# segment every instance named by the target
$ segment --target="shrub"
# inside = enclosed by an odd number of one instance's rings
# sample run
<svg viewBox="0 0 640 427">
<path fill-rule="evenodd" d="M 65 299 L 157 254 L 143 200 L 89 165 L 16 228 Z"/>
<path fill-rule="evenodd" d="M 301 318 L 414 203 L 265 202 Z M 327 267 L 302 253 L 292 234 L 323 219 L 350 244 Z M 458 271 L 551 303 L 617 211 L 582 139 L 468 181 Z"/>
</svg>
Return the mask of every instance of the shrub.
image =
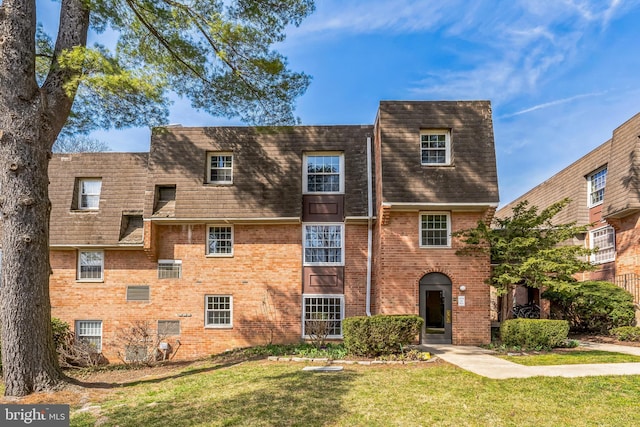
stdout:
<svg viewBox="0 0 640 427">
<path fill-rule="evenodd" d="M 569 322 L 572 331 L 577 332 L 605 333 L 612 328 L 631 325 L 635 318 L 633 299 L 632 295 L 623 289 L 609 282 L 597 281 L 578 282 L 569 290 L 549 290 L 544 292 L 542 296 L 551 300 L 560 311 L 561 317 Z"/>
<path fill-rule="evenodd" d="M 623 341 L 640 341 L 640 327 L 628 326 L 621 327 L 615 328 L 610 331 L 611 335 L 615 336 L 618 340 Z"/>
<path fill-rule="evenodd" d="M 372 357 L 400 352 L 403 347 L 413 342 L 422 329 L 423 319 L 415 315 L 377 315 L 369 317 L 363 316 L 346 318 L 343 322 L 344 345 L 349 353 L 355 355 Z"/>
<path fill-rule="evenodd" d="M 518 346 L 531 349 L 546 348 L 552 348 L 562 346 L 565 342 L 567 338 L 569 330 L 569 325 L 567 321 L 561 320 L 531 319 L 513 319 L 502 322 L 501 329 L 500 328 L 502 342 L 508 346 Z"/>
</svg>

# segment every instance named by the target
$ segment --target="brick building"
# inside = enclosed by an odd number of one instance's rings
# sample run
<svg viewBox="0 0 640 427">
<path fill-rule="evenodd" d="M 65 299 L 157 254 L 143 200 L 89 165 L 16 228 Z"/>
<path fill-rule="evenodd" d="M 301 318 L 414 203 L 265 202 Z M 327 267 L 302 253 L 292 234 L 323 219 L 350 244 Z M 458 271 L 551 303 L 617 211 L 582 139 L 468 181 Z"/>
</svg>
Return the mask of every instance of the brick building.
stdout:
<svg viewBox="0 0 640 427">
<path fill-rule="evenodd" d="M 164 346 L 177 358 L 196 357 L 232 348 L 276 342 L 295 342 L 310 334 L 307 328 L 325 324 L 331 338 L 341 337 L 343 317 L 372 314 L 420 314 L 427 322 L 420 338 L 425 342 L 450 342 L 454 344 L 482 344 L 490 341 L 489 288 L 483 281 L 489 276 L 489 259 L 456 256 L 459 243 L 450 232 L 474 226 L 478 220 L 490 221 L 499 201 L 490 103 L 485 101 L 443 102 L 382 102 L 373 125 L 351 126 L 239 127 L 191 128 L 175 126 L 153 130 L 149 153 L 105 153 L 55 154 L 50 163 L 51 233 L 51 288 L 52 315 L 70 323 L 79 337 L 95 344 L 109 360 L 117 361 L 117 332 L 137 321 L 146 321 L 164 337 Z"/>
<path fill-rule="evenodd" d="M 498 210 L 496 217 L 510 216 L 513 206 L 523 200 L 542 209 L 566 197 L 571 199 L 570 204 L 554 218 L 559 224 L 575 221 L 580 225 L 592 224 L 588 233 L 582 236 L 576 236 L 575 243 L 599 250 L 591 256 L 591 261 L 597 266 L 597 270 L 579 275 L 578 280 L 602 280 L 615 283 L 631 292 L 634 296 L 636 304 L 640 303 L 640 222 L 640 113 L 613 130 L 612 138 L 547 180 Z"/>
</svg>

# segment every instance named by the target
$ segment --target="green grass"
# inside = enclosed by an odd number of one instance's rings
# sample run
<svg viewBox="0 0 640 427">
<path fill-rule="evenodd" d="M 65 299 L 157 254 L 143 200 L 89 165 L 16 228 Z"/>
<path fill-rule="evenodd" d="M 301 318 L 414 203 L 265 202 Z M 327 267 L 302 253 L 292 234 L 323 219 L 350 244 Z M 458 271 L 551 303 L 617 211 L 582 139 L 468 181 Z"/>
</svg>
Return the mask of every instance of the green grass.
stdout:
<svg viewBox="0 0 640 427">
<path fill-rule="evenodd" d="M 102 408 L 100 414 L 72 414 L 71 426 L 92 426 L 99 419 L 102 426 L 325 426 L 545 426 L 640 425 L 640 417 L 637 404 L 640 395 L 640 376 L 626 376 L 571 378 L 545 377 L 505 380 L 490 380 L 445 364 L 425 364 L 368 366 L 346 365 L 343 372 L 323 373 L 301 371 L 305 364 L 253 361 L 232 365 L 218 365 L 214 362 L 197 368 L 186 369 L 166 378 L 147 378 L 125 385 L 100 404 Z"/>
<path fill-rule="evenodd" d="M 512 362 L 527 366 L 565 365 L 572 364 L 588 364 L 611 363 L 636 363 L 640 362 L 640 356 L 630 355 L 621 353 L 609 352 L 597 350 L 574 350 L 564 353 L 548 353 L 532 354 L 512 356 L 503 355 L 499 357 Z"/>
</svg>

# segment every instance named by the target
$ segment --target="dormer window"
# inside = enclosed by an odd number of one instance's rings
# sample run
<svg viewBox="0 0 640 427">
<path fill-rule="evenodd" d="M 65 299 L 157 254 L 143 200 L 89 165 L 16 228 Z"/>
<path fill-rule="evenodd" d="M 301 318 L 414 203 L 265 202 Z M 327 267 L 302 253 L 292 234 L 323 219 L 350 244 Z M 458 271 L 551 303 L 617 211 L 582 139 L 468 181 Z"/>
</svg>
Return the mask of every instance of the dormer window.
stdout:
<svg viewBox="0 0 640 427">
<path fill-rule="evenodd" d="M 588 184 L 588 193 L 589 195 L 588 206 L 591 207 L 597 206 L 603 202 L 606 183 L 607 167 L 605 166 L 587 176 Z"/>
<path fill-rule="evenodd" d="M 89 179 L 80 179 L 78 182 L 78 209 L 85 210 L 96 210 L 99 208 L 99 204 L 101 189 L 101 179 L 97 178 L 91 178 Z"/>
<path fill-rule="evenodd" d="M 304 156 L 303 174 L 304 176 L 304 193 L 339 194 L 344 193 L 344 156 L 340 153 L 335 153 L 327 152 L 325 153 L 309 153 Z"/>
<path fill-rule="evenodd" d="M 233 180 L 233 154 L 229 152 L 209 152 L 207 158 L 207 162 L 208 166 L 207 171 L 207 182 L 214 184 L 232 184 Z"/>
<path fill-rule="evenodd" d="M 451 162 L 451 139 L 449 130 L 437 129 L 439 130 L 422 130 L 420 133 L 421 155 L 421 165 L 449 165 Z"/>
</svg>

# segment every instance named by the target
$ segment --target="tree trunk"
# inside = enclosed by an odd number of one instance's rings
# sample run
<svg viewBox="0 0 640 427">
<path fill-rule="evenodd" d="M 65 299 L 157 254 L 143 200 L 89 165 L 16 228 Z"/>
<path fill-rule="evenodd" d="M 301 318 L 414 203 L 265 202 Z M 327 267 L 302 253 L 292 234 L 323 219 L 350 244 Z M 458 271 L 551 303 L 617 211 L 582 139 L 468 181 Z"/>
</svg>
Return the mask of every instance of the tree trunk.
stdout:
<svg viewBox="0 0 640 427">
<path fill-rule="evenodd" d="M 512 285 L 508 285 L 506 293 L 502 296 L 501 303 L 501 321 L 509 320 L 513 318 L 513 307 L 514 297 L 513 292 L 516 286 Z"/>
<path fill-rule="evenodd" d="M 34 0 L 4 0 L 0 5 L 0 215 L 2 219 L 2 265 L 0 289 L 0 316 L 3 372 L 6 396 L 22 396 L 33 392 L 55 389 L 64 377 L 59 367 L 52 338 L 49 290 L 49 226 L 50 204 L 48 196 L 48 165 L 51 147 L 69 114 L 76 87 L 65 86 L 75 72 L 59 68 L 56 57 L 65 49 L 85 45 L 89 18 L 89 13 L 82 0 L 61 0 L 60 26 L 51 70 L 42 88 L 38 87 L 35 75 L 35 48 L 36 6 Z"/>
<path fill-rule="evenodd" d="M 50 204 L 48 196 L 48 150 L 41 148 L 41 143 L 35 132 L 29 131 L 38 120 L 29 120 L 35 115 L 26 113 L 20 120 L 25 126 L 13 133 L 4 132 L 0 138 L 0 161 L 2 190 L 3 195 L 0 206 L 3 219 L 2 256 L 2 284 L 0 294 L 0 323 L 2 327 L 2 355 L 5 395 L 22 396 L 35 391 L 49 390 L 55 387 L 63 377 L 57 363 L 57 357 L 52 338 L 48 279 L 50 272 L 48 238 Z"/>
</svg>

